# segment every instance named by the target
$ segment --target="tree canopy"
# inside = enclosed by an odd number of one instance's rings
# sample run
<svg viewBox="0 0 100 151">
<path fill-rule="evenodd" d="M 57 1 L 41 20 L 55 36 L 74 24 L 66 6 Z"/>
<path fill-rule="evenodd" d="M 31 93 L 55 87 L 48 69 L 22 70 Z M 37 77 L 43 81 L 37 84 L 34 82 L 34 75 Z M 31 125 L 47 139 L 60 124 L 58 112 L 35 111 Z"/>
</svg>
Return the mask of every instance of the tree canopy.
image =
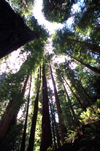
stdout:
<svg viewBox="0 0 100 151">
<path fill-rule="evenodd" d="M 0 151 L 51 151 L 82 151 L 100 151 L 100 16 L 99 18 L 100 10 L 100 1 L 86 0 L 81 2 L 73 0 L 43 0 L 43 12 L 46 19 L 54 26 L 53 22 L 63 23 L 64 27 L 55 31 L 51 37 L 45 27 L 39 24 L 37 19 L 33 15 L 33 7 L 35 7 L 35 0 L 1 0 L 0 3 Z M 73 21 L 69 29 L 67 25 L 70 17 L 72 17 Z M 77 11 L 73 10 L 76 5 Z M 16 59 L 14 59 L 16 55 Z"/>
</svg>

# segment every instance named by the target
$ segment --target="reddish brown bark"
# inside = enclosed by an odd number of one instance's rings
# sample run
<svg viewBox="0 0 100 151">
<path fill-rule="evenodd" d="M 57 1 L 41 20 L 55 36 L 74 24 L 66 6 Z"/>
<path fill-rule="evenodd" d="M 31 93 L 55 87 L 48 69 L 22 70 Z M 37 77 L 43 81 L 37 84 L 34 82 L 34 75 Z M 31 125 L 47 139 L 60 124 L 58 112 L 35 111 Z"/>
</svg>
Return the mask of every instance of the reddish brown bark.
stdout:
<svg viewBox="0 0 100 151">
<path fill-rule="evenodd" d="M 37 117 L 38 109 L 38 100 L 39 88 L 37 94 L 35 101 L 34 110 L 34 111 L 32 119 L 32 123 L 30 135 L 29 141 L 29 145 L 27 151 L 33 151 L 34 145 L 35 132 L 36 124 Z"/>
<path fill-rule="evenodd" d="M 5 137 L 6 134 L 9 128 L 11 122 L 14 116 L 14 114 L 15 116 L 18 111 L 20 106 L 20 102 L 19 105 L 19 106 L 18 108 L 17 105 L 18 105 L 14 99 L 13 97 L 13 100 L 10 101 L 9 105 L 8 105 L 6 110 L 1 121 L 0 122 L 0 141 L 2 142 Z M 22 99 L 24 95 L 27 82 L 28 82 L 29 75 L 28 73 L 26 80 L 25 80 L 23 88 L 21 94 L 18 95 L 18 93 L 16 97 L 17 97 L 19 101 L 21 101 L 19 99 Z M 17 108 L 16 110 L 16 106 Z"/>
<path fill-rule="evenodd" d="M 52 72 L 51 66 L 50 64 L 50 69 L 52 81 L 54 89 L 55 100 L 56 102 L 57 110 L 59 121 L 60 129 L 61 133 L 61 137 L 64 142 L 64 138 L 65 136 L 66 130 L 63 124 L 62 125 L 62 121 L 63 123 L 61 115 L 62 113 L 60 105 L 58 96 L 56 87 L 55 83 Z"/>
<path fill-rule="evenodd" d="M 32 118 L 32 122 L 30 134 L 29 143 L 27 150 L 28 151 L 33 151 L 34 147 L 35 131 L 36 125 L 37 116 L 38 110 L 38 98 L 40 86 L 40 84 L 39 84 L 36 97 L 35 101 L 34 110 L 33 117 Z M 38 74 L 38 81 L 40 77 L 41 80 L 41 65 L 40 67 L 40 74 Z"/>
<path fill-rule="evenodd" d="M 30 80 L 30 84 L 28 98 L 27 106 L 26 115 L 25 122 L 23 136 L 22 137 L 21 150 L 21 151 L 25 151 L 25 146 L 26 132 L 27 124 L 28 112 L 29 108 L 30 94 L 31 88 L 32 76 L 31 76 Z"/>
<path fill-rule="evenodd" d="M 42 94 L 42 106 L 43 104 L 42 109 L 42 137 L 41 142 L 40 151 L 46 151 L 49 146 L 51 146 L 52 142 L 51 130 L 50 125 L 49 109 L 49 107 L 48 103 L 49 103 L 47 88 L 47 84 L 45 74 L 45 68 L 43 64 L 43 74 L 42 79 L 43 83 Z"/>
</svg>

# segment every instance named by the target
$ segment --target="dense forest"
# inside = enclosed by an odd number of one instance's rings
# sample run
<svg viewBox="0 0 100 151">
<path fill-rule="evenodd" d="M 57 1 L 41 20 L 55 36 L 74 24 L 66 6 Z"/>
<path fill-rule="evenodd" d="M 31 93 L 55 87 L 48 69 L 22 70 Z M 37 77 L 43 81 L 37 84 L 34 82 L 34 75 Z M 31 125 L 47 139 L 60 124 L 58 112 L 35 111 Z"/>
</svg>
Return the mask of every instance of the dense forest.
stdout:
<svg viewBox="0 0 100 151">
<path fill-rule="evenodd" d="M 33 14 L 33 10 L 35 6 L 35 0 L 0 0 L 0 151 L 75 151 L 100 151 L 100 0 L 43 0 L 42 12 L 46 20 L 52 23 L 52 27 L 56 24 L 64 24 L 63 28 L 56 30 L 51 36 L 48 29 L 38 23 L 38 21 Z M 70 18 L 74 21 L 68 29 L 67 23 Z M 77 9 L 74 11 L 75 5 Z"/>
</svg>

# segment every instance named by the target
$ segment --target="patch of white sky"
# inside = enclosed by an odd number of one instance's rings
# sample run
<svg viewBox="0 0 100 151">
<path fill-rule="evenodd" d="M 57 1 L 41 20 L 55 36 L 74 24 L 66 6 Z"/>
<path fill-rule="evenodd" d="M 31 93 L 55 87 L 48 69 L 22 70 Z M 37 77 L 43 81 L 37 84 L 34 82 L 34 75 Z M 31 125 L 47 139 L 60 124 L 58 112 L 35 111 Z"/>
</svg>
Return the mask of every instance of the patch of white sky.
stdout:
<svg viewBox="0 0 100 151">
<path fill-rule="evenodd" d="M 10 73 L 15 73 L 19 71 L 20 67 L 27 58 L 27 54 L 28 55 L 30 54 L 25 52 L 22 54 L 20 54 L 20 49 L 16 50 L 18 51 L 13 51 L 6 60 L 4 59 L 1 61 L 0 66 L 0 76 L 4 71 L 5 73 L 12 72 Z"/>
</svg>

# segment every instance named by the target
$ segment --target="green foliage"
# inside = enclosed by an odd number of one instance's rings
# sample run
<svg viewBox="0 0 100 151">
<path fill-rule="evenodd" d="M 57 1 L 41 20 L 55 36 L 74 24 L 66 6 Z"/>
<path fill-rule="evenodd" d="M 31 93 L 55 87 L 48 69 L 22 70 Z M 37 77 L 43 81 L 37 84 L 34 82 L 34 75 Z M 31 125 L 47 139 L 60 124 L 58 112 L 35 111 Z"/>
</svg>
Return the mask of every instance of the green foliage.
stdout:
<svg viewBox="0 0 100 151">
<path fill-rule="evenodd" d="M 60 0 L 62 1 L 58 1 L 54 0 L 56 1 L 43 0 L 43 12 L 47 20 L 51 21 L 52 22 L 62 23 L 63 22 L 67 20 L 71 15 L 71 8 L 74 3 L 78 1 L 74 1 L 74 0 L 70 2 L 65 0 L 64 1 Z"/>
<path fill-rule="evenodd" d="M 80 122 L 84 123 L 83 124 L 95 122 L 99 120 L 100 120 L 100 115 L 99 117 L 100 109 L 99 104 L 100 100 L 97 100 L 94 105 L 91 106 L 93 107 L 88 107 L 86 113 L 85 111 L 81 113 L 80 118 L 81 118 Z"/>
<path fill-rule="evenodd" d="M 74 140 L 76 136 L 77 132 L 76 132 L 73 130 L 68 130 L 67 135 L 67 137 L 65 137 L 65 142 L 67 142 L 74 141 Z"/>
<path fill-rule="evenodd" d="M 15 106 L 12 110 L 13 113 L 16 110 L 18 113 L 21 106 L 24 108 L 23 115 L 19 121 L 17 118 L 17 125 L 13 125 L 6 137 L 4 141 L 5 146 L 4 150 L 20 150 L 21 141 L 23 128 L 22 129 L 23 124 L 22 123 L 25 119 L 25 106 L 27 98 L 26 95 L 22 95 L 23 86 L 28 73 L 34 75 L 33 81 L 32 96 L 30 100 L 26 139 L 26 144 L 25 149 L 27 149 L 31 126 L 34 104 L 35 99 L 37 90 L 41 82 L 40 73 L 37 69 L 44 63 L 45 67 L 46 78 L 49 80 L 51 78 L 49 68 L 50 65 L 54 66 L 53 71 L 55 82 L 57 88 L 60 106 L 62 112 L 61 117 L 63 120 L 62 124 L 66 127 L 67 132 L 65 138 L 65 143 L 73 142 L 73 147 L 75 140 L 81 132 L 82 137 L 82 143 L 88 146 L 88 151 L 91 147 L 86 144 L 96 140 L 99 145 L 100 139 L 100 129 L 99 125 L 100 117 L 100 75 L 85 67 L 81 64 L 75 62 L 74 58 L 93 67 L 96 67 L 99 71 L 100 65 L 100 56 L 99 58 L 100 50 L 100 38 L 99 15 L 98 17 L 100 4 L 96 1 L 87 1 L 81 9 L 81 13 L 75 13 L 74 30 L 65 28 L 57 31 L 53 37 L 54 53 L 50 55 L 49 53 L 45 53 L 45 46 L 47 39 L 49 36 L 48 32 L 43 27 L 39 25 L 36 19 L 32 15 L 31 9 L 32 5 L 32 1 L 26 0 L 28 1 L 12 0 L 11 3 L 13 8 L 17 7 L 15 11 L 25 18 L 27 16 L 24 22 L 26 22 L 30 29 L 37 33 L 37 37 L 40 38 L 32 41 L 23 46 L 22 55 L 25 51 L 28 55 L 26 61 L 22 65 L 17 73 L 14 74 L 10 73 L 3 73 L 0 76 L 0 119 L 2 119 L 3 115 L 6 111 L 7 108 L 14 100 Z M 71 9 L 75 1 L 71 1 L 71 4 L 67 1 L 54 1 L 44 0 L 43 3 L 44 4 L 43 9 L 44 14 L 47 19 L 52 22 L 61 22 L 66 21 L 70 17 L 71 13 Z M 39 150 L 40 148 L 42 128 L 42 115 L 41 117 L 42 109 L 42 88 L 39 95 L 39 105 L 37 121 L 36 126 L 35 139 L 34 150 Z M 52 90 L 48 86 L 48 94 L 51 102 L 53 99 L 53 115 L 57 115 L 57 108 L 55 104 L 54 95 Z M 63 63 L 55 62 L 53 57 L 63 54 L 66 58 Z M 56 125 L 54 127 L 54 132 L 56 135 L 56 126 L 57 126 L 60 135 L 59 122 L 56 116 Z M 46 150 L 50 151 L 54 150 L 54 144 Z M 1 18 L 0 27 L 3 20 L 4 24 L 4 20 L 1 14 Z M 60 144 L 63 146 L 63 143 L 59 137 Z M 51 117 L 51 126 L 54 121 Z M 55 137 L 57 147 L 57 134 Z M 16 25 L 20 26 L 21 20 Z M 26 85 L 26 94 L 28 90 Z M 82 111 L 85 107 L 86 111 Z M 53 129 L 52 131 L 52 137 L 53 135 Z M 74 63 L 74 67 L 72 66 Z M 82 128 L 84 129 L 82 132 Z"/>
</svg>

